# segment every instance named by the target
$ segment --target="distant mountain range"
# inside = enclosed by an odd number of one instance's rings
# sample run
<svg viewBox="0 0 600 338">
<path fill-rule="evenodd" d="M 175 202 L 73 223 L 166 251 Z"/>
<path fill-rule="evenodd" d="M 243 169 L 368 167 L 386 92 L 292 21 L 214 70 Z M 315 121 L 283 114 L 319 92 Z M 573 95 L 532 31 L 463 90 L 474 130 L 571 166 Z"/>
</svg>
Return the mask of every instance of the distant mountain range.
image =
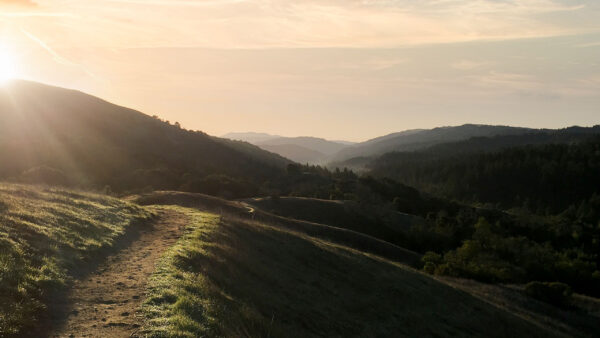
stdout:
<svg viewBox="0 0 600 338">
<path fill-rule="evenodd" d="M 314 137 L 284 137 L 270 134 L 249 132 L 247 133 L 230 133 L 222 136 L 226 138 L 245 141 L 256 145 L 265 150 L 275 153 L 299 163 L 323 164 L 331 157 L 354 143 L 347 141 L 332 141 Z"/>
<path fill-rule="evenodd" d="M 406 152 L 419 151 L 440 145 L 442 150 L 444 144 L 465 141 L 475 138 L 487 138 L 504 137 L 502 140 L 464 143 L 453 145 L 447 151 L 459 151 L 464 148 L 484 150 L 486 147 L 501 148 L 505 145 L 515 145 L 530 144 L 527 142 L 542 143 L 563 142 L 569 139 L 570 131 L 553 135 L 556 130 L 487 125 L 466 124 L 459 126 L 452 126 L 429 129 L 414 129 L 390 134 L 359 143 L 355 143 L 340 141 L 332 141 L 311 137 L 282 137 L 274 135 L 255 133 L 234 133 L 225 135 L 225 137 L 242 139 L 254 144 L 265 150 L 275 153 L 299 163 L 326 164 L 330 167 L 347 167 L 360 170 L 375 158 L 390 152 Z M 524 137 L 510 138 L 514 135 L 547 134 L 547 137 Z M 580 130 L 570 129 L 576 133 L 587 134 L 586 127 Z"/>
<path fill-rule="evenodd" d="M 347 148 L 342 150 L 330 159 L 332 161 L 342 161 L 357 157 L 370 157 L 380 155 L 393 151 L 413 151 L 427 148 L 434 145 L 449 142 L 464 140 L 474 137 L 488 137 L 500 135 L 512 135 L 525 134 L 532 129 L 515 127 L 484 125 L 466 124 L 461 126 L 449 127 L 442 127 L 426 130 L 421 129 L 405 131 L 391 134 L 366 141 Z"/>
<path fill-rule="evenodd" d="M 268 133 L 248 132 L 233 132 L 223 135 L 222 138 L 224 138 L 248 142 L 253 144 L 262 142 L 282 137 L 282 136 L 267 134 Z"/>
</svg>

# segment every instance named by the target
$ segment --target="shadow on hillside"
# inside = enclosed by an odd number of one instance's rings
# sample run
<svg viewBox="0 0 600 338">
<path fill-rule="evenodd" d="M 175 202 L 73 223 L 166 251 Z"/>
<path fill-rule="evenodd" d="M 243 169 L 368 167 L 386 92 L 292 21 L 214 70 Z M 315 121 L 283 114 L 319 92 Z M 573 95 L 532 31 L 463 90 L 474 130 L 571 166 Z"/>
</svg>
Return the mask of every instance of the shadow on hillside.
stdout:
<svg viewBox="0 0 600 338">
<path fill-rule="evenodd" d="M 249 206 L 243 203 L 225 200 L 202 194 L 165 191 L 159 191 L 130 198 L 137 203 L 143 205 L 159 204 L 166 205 L 178 205 L 213 212 L 221 215 L 226 214 L 238 217 L 247 220 L 261 221 L 269 224 L 329 241 L 381 256 L 399 262 L 413 266 L 419 266 L 421 255 L 417 253 L 365 234 L 351 230 L 331 226 L 323 224 L 293 219 L 275 215 Z"/>
<path fill-rule="evenodd" d="M 213 309 L 220 309 L 215 315 L 217 322 L 228 324 L 219 328 L 216 334 L 226 336 L 301 336 L 350 336 L 373 337 L 406 336 L 433 337 L 437 336 L 540 337 L 552 334 L 520 318 L 414 271 L 381 259 L 371 257 L 347 249 L 321 243 L 310 238 L 251 222 L 245 222 L 224 217 L 218 230 L 202 240 L 206 245 L 200 250 L 176 257 L 175 263 L 180 270 L 202 276 L 207 282 L 202 298 L 207 299 Z M 205 320 L 206 313 L 200 310 L 196 315 L 198 321 Z"/>
</svg>

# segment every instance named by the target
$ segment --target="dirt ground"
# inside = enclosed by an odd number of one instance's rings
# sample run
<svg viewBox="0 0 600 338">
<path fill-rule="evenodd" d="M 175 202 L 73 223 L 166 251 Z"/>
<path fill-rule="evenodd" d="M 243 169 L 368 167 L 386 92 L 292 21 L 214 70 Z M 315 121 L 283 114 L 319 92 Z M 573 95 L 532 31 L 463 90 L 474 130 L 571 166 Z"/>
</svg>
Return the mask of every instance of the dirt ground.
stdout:
<svg viewBox="0 0 600 338">
<path fill-rule="evenodd" d="M 156 262 L 165 250 L 174 244 L 182 234 L 187 220 L 185 216 L 173 211 L 166 210 L 159 212 L 159 218 L 151 224 L 142 228 L 135 234 L 136 238 L 125 247 L 112 254 L 94 270 L 81 279 L 76 281 L 66 298 L 64 303 L 55 307 L 66 309 L 64 314 L 54 319 L 53 329 L 48 336 L 53 337 L 135 337 L 138 330 L 143 323 L 143 319 L 139 311 L 141 303 L 145 297 L 145 290 L 148 279 L 154 270 Z"/>
</svg>

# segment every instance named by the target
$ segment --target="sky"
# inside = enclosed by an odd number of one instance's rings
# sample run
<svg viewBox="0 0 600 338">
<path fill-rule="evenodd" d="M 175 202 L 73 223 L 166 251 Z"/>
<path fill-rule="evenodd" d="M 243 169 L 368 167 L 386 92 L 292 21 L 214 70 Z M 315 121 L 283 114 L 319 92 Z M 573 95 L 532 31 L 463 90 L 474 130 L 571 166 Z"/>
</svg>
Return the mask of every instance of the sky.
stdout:
<svg viewBox="0 0 600 338">
<path fill-rule="evenodd" d="M 250 131 L 290 136 L 309 136 L 359 141 L 402 130 L 474 123 L 554 128 L 600 124 L 600 0 L 183 0 L 0 0 L 0 78 L 21 78 L 79 90 L 134 109 L 214 135 Z"/>
</svg>

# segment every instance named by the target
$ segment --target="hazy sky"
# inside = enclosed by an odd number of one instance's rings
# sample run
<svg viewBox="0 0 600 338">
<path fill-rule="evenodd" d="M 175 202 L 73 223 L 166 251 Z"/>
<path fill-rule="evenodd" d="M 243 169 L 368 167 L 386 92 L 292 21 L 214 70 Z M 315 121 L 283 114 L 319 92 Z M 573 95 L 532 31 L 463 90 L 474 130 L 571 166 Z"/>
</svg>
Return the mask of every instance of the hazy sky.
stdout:
<svg viewBox="0 0 600 338">
<path fill-rule="evenodd" d="M 482 123 L 545 127 L 600 124 L 600 0 L 589 0 L 173 0 L 0 0 L 0 79 L 9 75 L 82 90 L 131 108 L 216 135 L 232 131 L 255 131 L 291 135 L 310 135 L 337 139 L 362 140 L 395 131 L 467 123 Z"/>
</svg>

